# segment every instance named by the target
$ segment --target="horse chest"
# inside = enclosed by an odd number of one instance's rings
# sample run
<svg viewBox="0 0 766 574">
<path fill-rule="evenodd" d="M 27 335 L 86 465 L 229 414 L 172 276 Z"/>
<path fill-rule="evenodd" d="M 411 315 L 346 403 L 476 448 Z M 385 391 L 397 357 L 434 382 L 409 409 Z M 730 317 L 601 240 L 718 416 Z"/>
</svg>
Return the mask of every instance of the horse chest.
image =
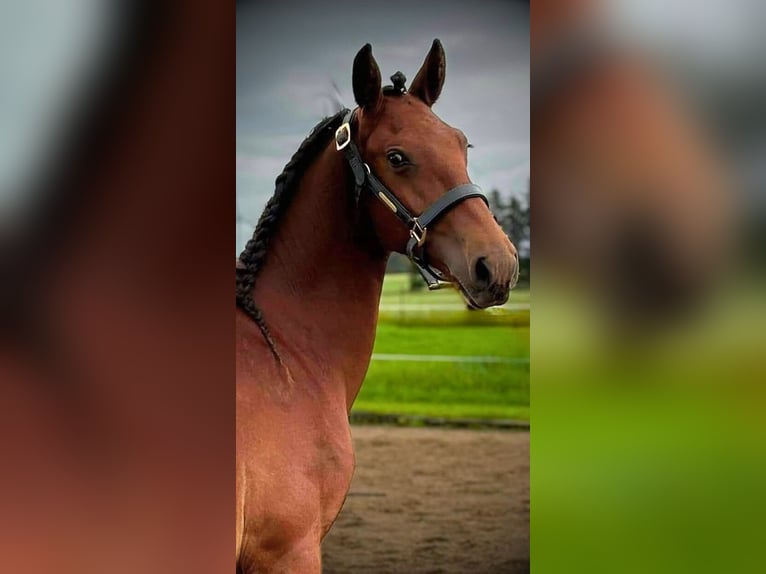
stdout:
<svg viewBox="0 0 766 574">
<path fill-rule="evenodd" d="M 253 452 L 251 457 L 244 456 L 254 464 L 250 467 L 254 482 L 259 485 L 252 493 L 259 498 L 257 506 L 268 514 L 275 512 L 275 522 L 307 526 L 311 524 L 324 535 L 335 520 L 342 506 L 351 483 L 355 462 L 350 430 L 345 413 L 340 417 L 322 417 L 318 419 L 305 415 L 299 423 L 297 417 L 271 427 L 283 429 L 278 446 L 271 440 L 260 443 L 259 452 Z"/>
</svg>

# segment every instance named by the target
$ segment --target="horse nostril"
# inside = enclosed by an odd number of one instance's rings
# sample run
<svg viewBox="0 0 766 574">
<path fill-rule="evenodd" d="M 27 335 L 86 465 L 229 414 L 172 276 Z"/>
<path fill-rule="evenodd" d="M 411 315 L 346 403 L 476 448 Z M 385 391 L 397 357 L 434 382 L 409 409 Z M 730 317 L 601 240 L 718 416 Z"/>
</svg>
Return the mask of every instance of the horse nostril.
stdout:
<svg viewBox="0 0 766 574">
<path fill-rule="evenodd" d="M 486 257 L 480 257 L 476 260 L 475 267 L 475 272 L 476 282 L 484 284 L 489 284 L 491 280 L 491 272 L 488 267 L 486 261 Z"/>
</svg>

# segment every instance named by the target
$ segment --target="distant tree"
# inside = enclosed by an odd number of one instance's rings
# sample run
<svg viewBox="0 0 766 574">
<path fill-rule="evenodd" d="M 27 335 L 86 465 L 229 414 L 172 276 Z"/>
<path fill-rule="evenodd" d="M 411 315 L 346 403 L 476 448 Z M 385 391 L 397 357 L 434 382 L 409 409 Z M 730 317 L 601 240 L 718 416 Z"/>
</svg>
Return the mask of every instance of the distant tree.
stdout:
<svg viewBox="0 0 766 574">
<path fill-rule="evenodd" d="M 530 218 L 528 194 L 525 202 L 515 196 L 511 197 L 509 201 L 504 201 L 501 194 L 497 189 L 493 188 L 488 195 L 489 204 L 492 211 L 495 215 L 501 227 L 515 245 L 519 245 L 525 240 L 529 240 L 529 232 Z"/>
<path fill-rule="evenodd" d="M 508 235 L 510 234 L 510 221 L 508 217 L 508 203 L 504 201 L 499 191 L 495 188 L 493 188 L 488 195 L 489 205 L 491 210 L 504 232 Z"/>
<path fill-rule="evenodd" d="M 488 198 L 491 211 L 495 214 L 500 222 L 505 211 L 506 205 L 498 189 L 494 188 L 490 191 Z"/>
<path fill-rule="evenodd" d="M 507 207 L 506 216 L 508 223 L 506 231 L 514 245 L 520 245 L 524 240 L 528 238 L 529 232 L 529 209 L 523 205 L 521 201 L 516 197 L 512 197 Z"/>
</svg>

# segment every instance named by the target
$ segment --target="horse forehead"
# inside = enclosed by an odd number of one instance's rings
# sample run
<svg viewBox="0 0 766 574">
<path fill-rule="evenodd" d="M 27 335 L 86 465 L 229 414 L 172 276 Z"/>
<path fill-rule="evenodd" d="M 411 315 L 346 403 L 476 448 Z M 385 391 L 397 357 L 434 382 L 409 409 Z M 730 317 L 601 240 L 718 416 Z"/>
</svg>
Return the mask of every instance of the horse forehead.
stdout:
<svg viewBox="0 0 766 574">
<path fill-rule="evenodd" d="M 433 143 L 435 138 L 439 140 L 455 138 L 457 131 L 442 120 L 423 104 L 419 106 L 406 99 L 386 107 L 386 115 L 378 125 L 378 133 L 385 137 L 396 137 L 403 142 L 428 144 Z"/>
</svg>

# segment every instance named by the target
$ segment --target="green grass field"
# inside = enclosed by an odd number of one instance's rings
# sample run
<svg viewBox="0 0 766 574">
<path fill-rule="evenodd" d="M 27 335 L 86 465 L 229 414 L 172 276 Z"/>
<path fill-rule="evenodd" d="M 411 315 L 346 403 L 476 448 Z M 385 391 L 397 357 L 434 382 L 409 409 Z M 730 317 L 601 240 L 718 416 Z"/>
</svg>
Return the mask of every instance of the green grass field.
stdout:
<svg viewBox="0 0 766 574">
<path fill-rule="evenodd" d="M 512 359 L 510 363 L 373 361 L 353 409 L 360 411 L 446 417 L 493 418 L 529 420 L 529 307 L 481 311 L 470 311 L 465 308 L 458 293 L 449 289 L 436 292 L 408 291 L 409 277 L 404 274 L 387 276 L 384 285 L 379 324 L 374 352 L 378 354 L 433 355 L 496 357 Z M 510 304 L 530 302 L 528 291 L 512 292 Z"/>
</svg>

